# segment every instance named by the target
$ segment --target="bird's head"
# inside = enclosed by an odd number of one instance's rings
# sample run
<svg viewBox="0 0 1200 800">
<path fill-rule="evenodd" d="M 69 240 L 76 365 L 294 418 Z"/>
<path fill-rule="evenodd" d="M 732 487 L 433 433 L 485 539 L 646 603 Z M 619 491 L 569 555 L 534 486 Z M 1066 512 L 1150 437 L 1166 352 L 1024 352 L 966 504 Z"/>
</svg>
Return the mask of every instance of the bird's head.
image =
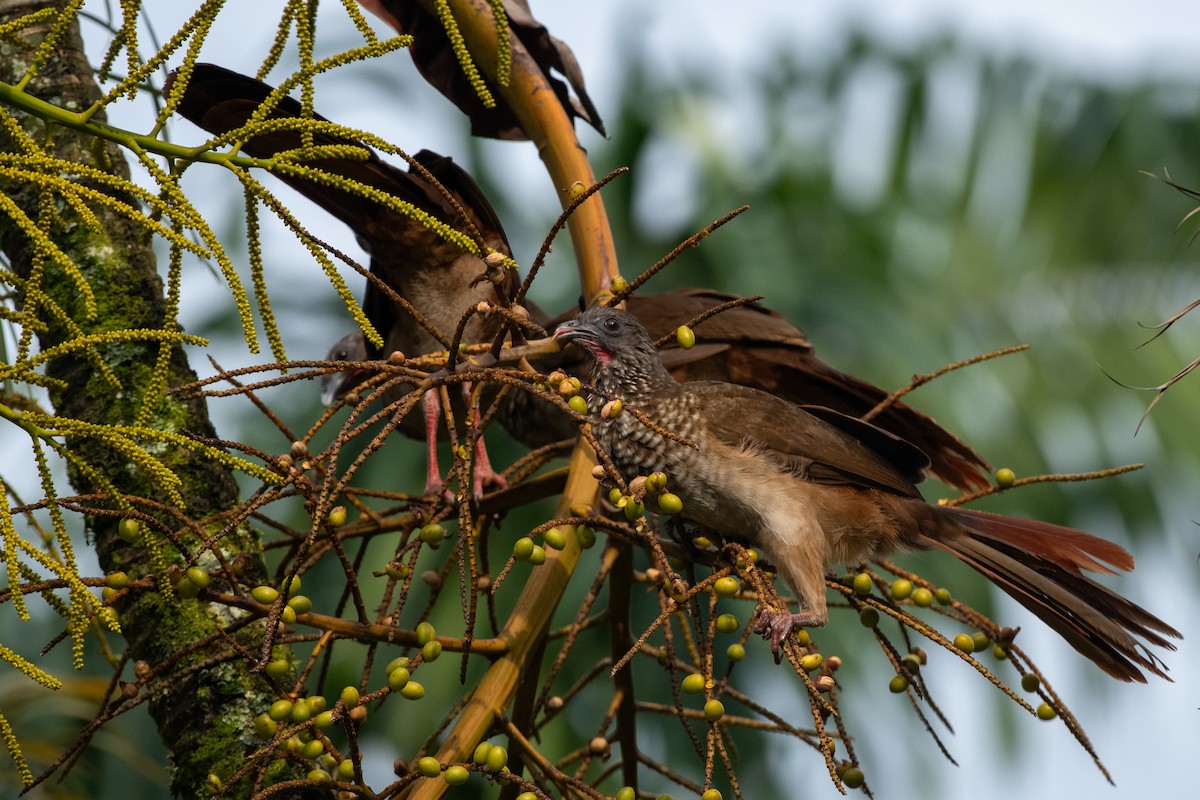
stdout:
<svg viewBox="0 0 1200 800">
<path fill-rule="evenodd" d="M 322 391 L 321 398 L 323 405 L 327 407 L 333 406 L 339 399 L 367 378 L 367 372 L 360 369 L 352 369 L 344 372 L 328 373 L 322 377 L 320 383 Z M 361 331 L 356 331 L 341 338 L 333 345 L 325 357 L 326 361 L 360 362 L 368 359 L 367 341 Z"/>
<path fill-rule="evenodd" d="M 630 313 L 620 309 L 596 306 L 561 324 L 553 335 L 558 342 L 571 342 L 582 348 L 590 357 L 594 364 L 594 371 L 598 380 L 606 378 L 614 380 L 629 389 L 642 388 L 664 381 L 673 381 L 644 326 Z"/>
</svg>

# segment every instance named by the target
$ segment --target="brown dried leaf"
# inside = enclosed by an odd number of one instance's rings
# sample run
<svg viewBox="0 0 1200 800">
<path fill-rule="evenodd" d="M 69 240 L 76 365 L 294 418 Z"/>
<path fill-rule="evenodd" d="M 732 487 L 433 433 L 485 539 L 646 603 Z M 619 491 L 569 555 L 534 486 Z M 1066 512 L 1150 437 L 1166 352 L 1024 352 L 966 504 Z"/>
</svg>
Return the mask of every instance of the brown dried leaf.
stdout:
<svg viewBox="0 0 1200 800">
<path fill-rule="evenodd" d="M 471 85 L 458 62 L 441 22 L 414 0 L 359 0 L 360 4 L 402 34 L 412 35 L 415 41 L 409 49 L 418 70 L 426 80 L 454 103 L 471 121 L 472 135 L 507 140 L 521 140 L 530 138 L 514 112 L 488 82 L 496 101 L 495 107 L 487 109 Z M 510 28 L 540 68 L 570 117 L 582 119 L 604 135 L 603 123 L 586 90 L 582 71 L 571 50 L 565 43 L 551 35 L 545 27 L 533 17 L 526 0 L 503 0 Z M 562 75 L 566 82 L 551 75 L 552 70 Z"/>
</svg>

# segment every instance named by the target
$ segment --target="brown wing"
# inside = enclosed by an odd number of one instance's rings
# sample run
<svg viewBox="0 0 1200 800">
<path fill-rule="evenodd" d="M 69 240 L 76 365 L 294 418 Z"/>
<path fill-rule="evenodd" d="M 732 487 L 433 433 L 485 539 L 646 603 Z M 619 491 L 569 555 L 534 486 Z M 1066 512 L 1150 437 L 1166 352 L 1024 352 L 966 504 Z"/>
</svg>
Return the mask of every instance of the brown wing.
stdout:
<svg viewBox="0 0 1200 800">
<path fill-rule="evenodd" d="M 469 284 L 484 271 L 481 261 L 412 218 L 373 199 L 322 182 L 276 172 L 277 177 L 349 226 L 372 256 L 372 270 L 389 286 L 407 286 L 409 298 L 426 316 L 443 312 L 439 326 L 448 336 L 457 317 L 477 298 Z M 354 146 L 364 158 L 319 158 L 305 165 L 348 179 L 411 204 L 457 231 L 475 228 L 489 247 L 511 256 L 511 251 L 497 214 L 475 181 L 449 158 L 423 149 L 413 158 L 433 179 L 414 166 L 405 171 L 382 160 L 375 152 L 356 140 L 314 133 L 314 145 Z M 213 134 L 224 135 L 241 128 L 274 90 L 263 82 L 214 65 L 197 64 L 178 107 L 183 116 Z M 372 283 L 368 283 L 362 306 L 377 331 L 398 333 L 385 349 L 426 350 L 433 342 L 415 323 L 403 318 L 397 306 Z M 249 155 L 264 159 L 302 146 L 299 131 L 279 130 L 245 139 L 241 148 Z M 300 117 L 303 111 L 298 101 L 283 96 L 268 116 L 274 120 Z M 506 271 L 504 283 L 496 289 L 511 296 L 517 287 L 517 274 Z M 381 355 L 370 347 L 372 358 Z"/>
<path fill-rule="evenodd" d="M 813 348 L 806 335 L 775 311 L 756 302 L 743 305 L 714 316 L 695 326 L 698 340 L 713 343 L 775 344 L 789 346 L 801 352 L 813 353 Z M 637 317 L 655 340 L 672 335 L 677 327 L 722 304 L 738 299 L 735 295 L 706 288 L 691 288 L 667 292 L 637 294 L 627 300 L 627 309 Z M 683 358 L 692 353 L 671 342 L 662 349 L 670 351 L 673 357 Z"/>
<path fill-rule="evenodd" d="M 210 64 L 197 64 L 180 101 L 179 114 L 212 134 L 223 135 L 240 129 L 273 91 L 272 87 L 253 78 Z M 386 192 L 423 207 L 431 205 L 427 194 L 419 184 L 413 184 L 404 171 L 381 160 L 374 151 L 357 141 L 323 134 L 314 134 L 313 141 L 316 146 L 340 145 L 356 147 L 366 158 L 328 158 L 310 161 L 304 164 Z M 385 229 L 387 218 L 396 218 L 398 214 L 360 195 L 300 177 L 277 173 L 278 178 L 312 200 L 361 235 L 366 235 L 371 228 Z M 301 147 L 301 133 L 293 130 L 279 130 L 246 139 L 241 146 L 244 153 L 257 158 L 269 158 L 279 153 Z M 302 110 L 299 102 L 284 96 L 268 116 L 272 120 L 300 118 Z M 177 77 L 174 73 L 163 91 L 169 94 Z M 327 121 L 324 117 L 314 114 L 313 119 Z"/>
<path fill-rule="evenodd" d="M 827 409 L 819 409 L 820 417 L 798 406 L 761 391 L 722 382 L 695 382 L 682 385 L 682 391 L 696 399 L 702 409 L 708 434 L 731 446 L 749 445 L 762 448 L 766 454 L 790 466 L 814 482 L 856 485 L 871 488 L 881 488 L 904 496 L 921 497 L 915 485 L 920 480 L 929 460 L 921 450 L 882 429 Z"/>
<path fill-rule="evenodd" d="M 463 229 L 462 214 L 438 187 L 440 183 L 457 202 L 472 226 L 478 229 L 489 246 L 511 254 L 498 216 L 474 180 L 449 158 L 423 149 L 413 159 L 431 173 L 436 182 L 431 182 L 415 168 L 405 171 L 382 160 L 372 149 L 356 140 L 314 133 L 315 146 L 339 145 L 356 147 L 363 158 L 325 158 L 308 161 L 305 165 L 349 179 L 410 203 L 452 227 Z M 242 127 L 274 90 L 268 84 L 212 64 L 197 64 L 180 102 L 178 113 L 212 134 L 225 135 Z M 277 173 L 277 177 L 347 224 L 367 244 L 392 242 L 414 226 L 433 240 L 441 241 L 437 235 L 402 214 L 361 195 L 298 176 Z M 241 150 L 256 158 L 266 158 L 301 147 L 301 133 L 293 130 L 279 130 L 245 139 Z M 273 120 L 300 118 L 303 110 L 297 100 L 284 96 L 267 117 Z M 164 91 L 169 93 L 175 78 L 173 74 Z M 313 119 L 329 121 L 314 113 Z"/>
<path fill-rule="evenodd" d="M 696 326 L 697 345 L 686 351 L 671 341 L 662 349 L 663 361 L 679 381 L 719 380 L 764 390 L 796 404 L 823 406 L 853 417 L 863 416 L 889 395 L 886 391 L 837 370 L 817 358 L 807 337 L 779 314 L 755 303 L 728 310 Z M 878 426 L 912 443 L 930 455 L 932 471 L 948 484 L 967 491 L 988 485 L 990 468 L 986 461 L 932 418 L 903 403 L 897 401 L 872 421 Z M 735 297 L 708 289 L 690 289 L 656 294 L 641 294 L 629 299 L 628 308 L 656 339 L 670 335 L 678 326 Z"/>
</svg>

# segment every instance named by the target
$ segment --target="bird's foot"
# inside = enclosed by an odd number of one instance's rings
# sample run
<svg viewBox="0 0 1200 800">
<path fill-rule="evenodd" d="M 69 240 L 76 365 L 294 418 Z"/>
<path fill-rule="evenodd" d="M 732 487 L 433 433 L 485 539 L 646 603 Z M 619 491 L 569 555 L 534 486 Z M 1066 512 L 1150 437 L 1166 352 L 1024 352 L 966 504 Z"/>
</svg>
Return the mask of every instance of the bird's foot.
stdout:
<svg viewBox="0 0 1200 800">
<path fill-rule="evenodd" d="M 430 500 L 431 505 L 436 505 L 441 502 L 444 501 L 453 503 L 456 499 L 455 493 L 448 488 L 442 478 L 435 472 L 431 471 L 427 476 L 426 481 L 422 496 Z"/>
<path fill-rule="evenodd" d="M 706 529 L 688 521 L 675 517 L 668 517 L 663 515 L 665 532 L 674 540 L 682 543 L 686 546 L 694 548 L 694 538 L 701 536 L 715 536 Z"/>
<path fill-rule="evenodd" d="M 490 463 L 485 470 L 484 465 L 476 463 L 473 475 L 473 486 L 474 498 L 478 501 L 486 491 L 501 491 L 509 487 L 508 481 L 502 475 L 491 468 Z"/>
<path fill-rule="evenodd" d="M 752 630 L 761 635 L 763 639 L 771 643 L 771 651 L 777 664 L 781 661 L 783 644 L 796 629 L 807 627 L 820 626 L 821 622 L 812 612 L 793 613 L 776 611 L 760 605 L 755 613 Z"/>
<path fill-rule="evenodd" d="M 508 488 L 508 482 L 492 466 L 483 438 L 479 436 L 476 440 L 475 447 L 475 460 L 472 479 L 474 499 L 478 502 L 483 495 L 485 488 L 498 491 Z"/>
<path fill-rule="evenodd" d="M 501 491 L 509 487 L 507 480 L 500 474 L 490 469 L 482 470 L 476 467 L 472 479 L 473 498 L 477 503 L 486 492 Z M 430 476 L 426 482 L 423 495 L 434 503 L 444 500 L 452 503 L 457 501 L 457 495 L 448 488 L 440 476 Z"/>
</svg>

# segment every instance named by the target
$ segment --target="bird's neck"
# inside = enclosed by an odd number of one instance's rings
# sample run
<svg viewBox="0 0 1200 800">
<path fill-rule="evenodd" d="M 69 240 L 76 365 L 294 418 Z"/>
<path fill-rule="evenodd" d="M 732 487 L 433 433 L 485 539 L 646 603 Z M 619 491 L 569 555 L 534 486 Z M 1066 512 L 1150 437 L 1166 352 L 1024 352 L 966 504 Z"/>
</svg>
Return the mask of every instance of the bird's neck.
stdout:
<svg viewBox="0 0 1200 800">
<path fill-rule="evenodd" d="M 678 387 L 678 383 L 666 369 L 655 352 L 653 358 L 615 359 L 596 370 L 595 379 L 596 388 L 605 396 L 633 401 L 675 391 Z"/>
</svg>

